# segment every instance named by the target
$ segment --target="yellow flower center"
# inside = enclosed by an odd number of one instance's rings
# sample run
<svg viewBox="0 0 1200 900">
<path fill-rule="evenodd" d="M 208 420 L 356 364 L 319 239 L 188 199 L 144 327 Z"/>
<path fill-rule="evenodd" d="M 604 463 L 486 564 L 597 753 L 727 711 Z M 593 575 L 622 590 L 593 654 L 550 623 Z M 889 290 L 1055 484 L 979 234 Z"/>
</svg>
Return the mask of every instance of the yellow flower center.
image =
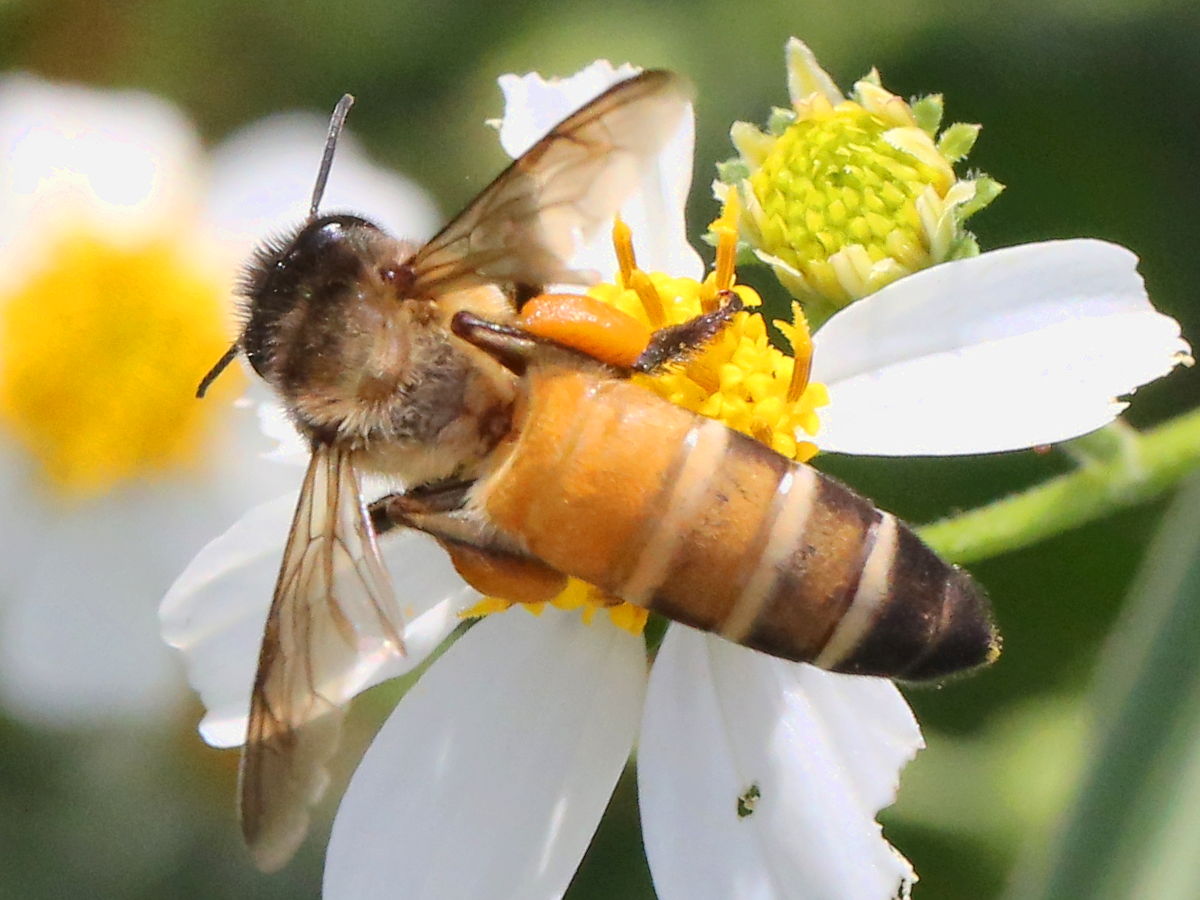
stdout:
<svg viewBox="0 0 1200 900">
<path fill-rule="evenodd" d="M 736 252 L 738 211 L 733 200 L 712 227 L 718 238 L 716 270 L 703 281 L 638 270 L 629 229 L 619 221 L 614 228 L 614 243 L 620 266 L 617 282 L 595 285 L 588 294 L 614 306 L 655 329 L 686 322 L 720 305 L 722 292 L 732 289 L 746 306 L 714 340 L 688 362 L 651 375 L 636 374 L 633 379 L 673 403 L 719 421 L 762 442 L 787 457 L 806 462 L 818 451 L 814 443 L 796 438 L 799 431 L 814 436 L 819 424 L 816 409 L 828 403 L 826 386 L 808 381 L 811 353 L 808 329 L 798 304 L 793 304 L 793 323 L 775 322 L 793 347 L 789 357 L 769 342 L 765 320 L 754 310 L 762 301 L 750 287 L 735 284 L 733 262 Z M 597 609 L 603 609 L 614 624 L 639 635 L 646 625 L 648 610 L 615 599 L 589 584 L 572 578 L 565 589 L 550 603 L 562 609 L 581 609 L 585 622 L 591 622 Z M 507 610 L 515 604 L 498 598 L 487 598 L 463 614 L 469 618 Z M 545 604 L 526 605 L 534 614 L 540 614 Z"/>
<path fill-rule="evenodd" d="M 909 272 L 930 264 L 928 229 L 917 204 L 931 190 L 943 198 L 955 180 L 949 165 L 937 158 L 932 142 L 918 129 L 901 127 L 849 100 L 834 107 L 816 108 L 811 116 L 794 122 L 777 140 L 748 180 L 762 212 L 758 222 L 762 249 L 803 274 L 821 295 L 843 303 L 851 299 L 831 257 L 848 248 L 861 248 L 866 265 L 892 259 Z M 928 144 L 921 153 L 914 153 L 914 143 Z"/>
<path fill-rule="evenodd" d="M 597 611 L 604 610 L 613 624 L 634 634 L 642 634 L 649 614 L 647 609 L 617 600 L 607 595 L 588 583 L 574 578 L 569 578 L 566 587 L 548 603 L 553 606 L 565 610 L 579 610 L 584 624 L 592 624 Z M 505 611 L 518 604 L 499 598 L 487 597 L 460 614 L 464 618 L 476 618 Z M 540 616 L 545 609 L 546 603 L 520 603 L 532 615 Z"/>
<path fill-rule="evenodd" d="M 38 463 L 46 478 L 64 493 L 83 497 L 103 492 L 118 482 L 188 464 L 201 455 L 200 433 L 221 404 L 194 400 L 197 380 L 228 345 L 222 287 L 188 261 L 186 248 L 164 239 L 132 249 L 114 247 L 100 235 L 79 233 L 64 238 L 41 266 L 12 293 L 0 298 L 0 421 Z M 235 377 L 215 389 L 228 399 L 237 387 Z"/>
</svg>

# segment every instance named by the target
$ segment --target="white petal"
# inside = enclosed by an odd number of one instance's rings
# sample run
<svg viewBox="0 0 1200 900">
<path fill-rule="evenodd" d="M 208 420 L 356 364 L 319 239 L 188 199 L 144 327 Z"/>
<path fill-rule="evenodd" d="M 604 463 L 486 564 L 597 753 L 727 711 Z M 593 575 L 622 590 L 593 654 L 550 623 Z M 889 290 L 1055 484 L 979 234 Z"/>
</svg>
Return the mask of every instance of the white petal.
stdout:
<svg viewBox="0 0 1200 900">
<path fill-rule="evenodd" d="M 112 718 L 155 717 L 185 696 L 177 660 L 159 638 L 155 603 L 201 542 L 246 505 L 279 491 L 283 484 L 273 477 L 281 468 L 256 461 L 256 455 L 265 443 L 249 410 L 228 410 L 207 445 L 208 469 L 179 471 L 149 480 L 121 484 L 99 498 L 69 500 L 56 496 L 23 450 L 0 442 L 0 481 L 5 499 L 5 515 L 0 518 L 0 601 L 0 694 L 10 709 L 43 725 L 78 725 Z"/>
<path fill-rule="evenodd" d="M 254 404 L 262 433 L 268 438 L 276 442 L 275 448 L 262 455 L 264 459 L 300 466 L 307 466 L 310 454 L 310 448 L 307 442 L 295 428 L 283 407 L 277 399 L 273 398 Z"/>
<path fill-rule="evenodd" d="M 7 599 L 0 622 L 0 696 L 8 710 L 42 726 L 79 727 L 115 719 L 158 716 L 183 699 L 182 685 L 170 655 L 156 635 L 153 598 L 169 576 L 162 563 L 172 555 L 162 534 L 154 535 L 153 503 L 125 503 L 108 497 L 83 510 L 57 517 L 39 534 L 43 544 L 30 556 L 5 562 L 22 570 L 17 593 Z M 141 559 L 138 550 L 154 537 L 153 553 Z M 158 510 L 169 530 L 170 505 L 162 503 Z"/>
<path fill-rule="evenodd" d="M 327 120 L 304 113 L 284 113 L 265 118 L 239 129 L 217 148 L 213 155 L 213 181 L 208 208 L 209 216 L 230 251 L 242 257 L 266 237 L 285 232 L 306 218 L 326 136 Z M 352 212 L 366 217 L 396 237 L 417 240 L 431 236 L 441 218 L 429 196 L 411 180 L 372 164 L 350 132 L 343 131 L 321 205 L 322 212 Z"/>
<path fill-rule="evenodd" d="M 660 900 L 822 898 L 890 900 L 912 870 L 884 839 L 873 816 L 894 797 L 899 768 L 922 746 L 919 732 L 910 711 L 890 681 L 835 675 L 804 665 L 784 662 L 675 625 L 669 629 L 651 674 L 638 757 L 639 794 L 646 851 Z M 759 794 L 750 814 L 739 816 L 738 802 L 753 785 Z"/>
<path fill-rule="evenodd" d="M 1150 306 L 1132 252 L 1097 240 L 1072 240 L 1023 245 L 941 265 L 910 275 L 837 313 L 815 336 L 813 379 L 828 384 L 831 404 L 820 411 L 822 427 L 815 440 L 826 451 L 879 455 L 940 455 L 1008 450 L 1064 440 L 1108 423 L 1125 405 L 1115 399 L 1170 371 L 1187 351 L 1177 323 Z"/>
<path fill-rule="evenodd" d="M 615 67 L 606 60 L 597 60 L 572 76 L 547 79 L 535 72 L 520 76 L 510 73 L 497 79 L 505 99 L 505 114 L 498 130 L 502 148 L 513 159 L 525 152 L 552 127 L 612 85 L 636 75 L 641 69 L 628 63 Z"/>
<path fill-rule="evenodd" d="M 589 842 L 627 758 L 636 733 L 645 683 L 644 651 L 641 640 L 610 626 L 583 626 L 577 614 L 548 609 L 539 619 L 516 610 L 483 620 L 450 648 L 408 693 L 374 741 L 355 774 L 336 817 L 326 860 L 324 898 L 331 900 L 405 897 L 409 900 L 476 898 L 535 900 L 562 896 Z"/>
<path fill-rule="evenodd" d="M 694 148 L 694 117 L 689 110 L 634 194 L 621 209 L 621 217 L 631 227 L 639 266 L 646 271 L 663 271 L 678 277 L 702 278 L 702 260 L 686 240 L 684 209 L 691 183 Z M 569 78 L 548 80 L 537 74 L 502 76 L 499 81 L 506 103 L 499 139 L 506 152 L 515 159 L 558 122 L 609 87 L 636 74 L 640 69 L 627 64 L 615 68 L 601 59 Z M 597 272 L 601 279 L 611 279 L 618 268 L 609 233 L 603 233 L 579 251 L 571 261 L 572 269 Z"/>
<path fill-rule="evenodd" d="M 215 746 L 234 746 L 243 742 L 251 692 L 264 625 L 296 501 L 294 493 L 253 508 L 231 528 L 200 551 L 167 592 L 159 611 L 164 641 L 183 651 L 189 682 L 200 695 L 208 711 L 199 729 L 205 740 Z M 381 550 L 392 574 L 407 624 L 405 633 L 407 656 L 401 660 L 388 659 L 368 682 L 368 687 L 416 667 L 459 623 L 458 612 L 479 596 L 457 576 L 441 548 L 431 539 L 416 532 L 404 531 L 381 539 Z"/>
<path fill-rule="evenodd" d="M 199 142 L 193 130 L 174 108 L 158 98 L 139 92 L 101 91 L 82 87 L 52 84 L 29 76 L 7 76 L 0 80 L 0 204 L 0 248 L 9 250 L 17 260 L 47 244 L 47 228 L 93 228 L 117 241 L 146 239 L 190 216 L 199 168 Z M 12 278 L 6 263 L 0 276 Z"/>
</svg>

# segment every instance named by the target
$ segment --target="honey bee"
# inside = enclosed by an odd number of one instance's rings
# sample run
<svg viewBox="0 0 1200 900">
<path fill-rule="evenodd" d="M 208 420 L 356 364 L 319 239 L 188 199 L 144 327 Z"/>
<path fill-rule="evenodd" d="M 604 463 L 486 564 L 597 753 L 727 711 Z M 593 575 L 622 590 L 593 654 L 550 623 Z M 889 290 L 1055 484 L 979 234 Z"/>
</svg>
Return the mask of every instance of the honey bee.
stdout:
<svg viewBox="0 0 1200 900">
<path fill-rule="evenodd" d="M 908 527 L 836 481 L 720 424 L 681 409 L 629 381 L 629 374 L 672 364 L 701 348 L 739 307 L 735 299 L 689 323 L 655 333 L 648 346 L 621 346 L 620 312 L 582 296 L 544 294 L 547 285 L 584 281 L 567 263 L 581 240 L 606 227 L 686 113 L 691 91 L 681 77 L 648 70 L 609 89 L 549 131 L 433 238 L 420 247 L 392 238 L 359 216 L 317 212 L 348 98 L 335 111 L 308 219 L 295 234 L 258 251 L 243 286 L 245 325 L 238 339 L 201 383 L 199 394 L 239 352 L 278 395 L 312 450 L 263 635 L 239 780 L 242 832 L 260 869 L 277 869 L 293 855 L 307 829 L 309 808 L 322 794 L 345 704 L 366 682 L 369 661 L 403 652 L 403 623 L 376 540 L 396 526 L 420 529 L 439 540 L 465 579 L 481 591 L 516 601 L 548 600 L 573 575 L 611 595 L 771 654 L 844 672 L 929 680 L 990 661 L 999 647 L 985 595 L 965 573 L 941 561 Z M 393 476 L 406 489 L 366 504 L 359 481 L 363 472 Z"/>
</svg>

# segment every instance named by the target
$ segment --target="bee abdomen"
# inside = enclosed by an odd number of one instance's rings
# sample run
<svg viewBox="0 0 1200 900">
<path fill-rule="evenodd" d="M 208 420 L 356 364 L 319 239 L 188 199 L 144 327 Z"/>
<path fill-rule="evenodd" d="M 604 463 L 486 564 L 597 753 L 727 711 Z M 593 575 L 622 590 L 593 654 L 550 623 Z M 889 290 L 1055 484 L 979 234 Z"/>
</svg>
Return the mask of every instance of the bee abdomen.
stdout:
<svg viewBox="0 0 1200 900">
<path fill-rule="evenodd" d="M 942 561 L 905 525 L 833 479 L 788 460 L 746 436 L 662 401 L 629 383 L 559 377 L 534 386 L 527 428 L 487 499 L 487 511 L 502 528 L 523 538 L 532 553 L 553 567 L 671 618 L 782 658 L 811 663 L 835 671 L 917 680 L 937 678 L 991 661 L 999 646 L 984 593 L 965 573 Z"/>
<path fill-rule="evenodd" d="M 657 521 L 677 533 L 667 562 L 653 557 L 664 545 L 647 541 L 634 573 L 652 568 L 662 578 L 651 591 L 634 575 L 615 588 L 615 593 L 673 618 L 782 658 L 808 662 L 833 671 L 917 680 L 935 679 L 989 662 L 999 648 L 986 596 L 967 574 L 942 561 L 904 524 L 838 482 L 809 467 L 791 463 L 744 436 L 725 429 L 720 461 L 682 466 L 671 499 L 686 498 L 701 514 L 664 505 Z M 714 457 L 715 440 L 697 439 L 686 451 L 689 456 Z M 748 527 L 743 508 L 759 509 L 759 519 Z M 716 435 L 716 423 L 695 425 L 702 434 Z"/>
<path fill-rule="evenodd" d="M 729 616 L 714 630 L 731 639 L 778 656 L 803 660 L 833 671 L 916 680 L 936 679 L 990 662 L 998 652 L 998 640 L 986 595 L 970 576 L 941 560 L 901 520 L 880 510 L 838 482 L 805 466 L 794 466 L 792 491 L 810 492 L 810 499 L 783 508 L 763 549 L 763 556 L 735 601 Z"/>
</svg>

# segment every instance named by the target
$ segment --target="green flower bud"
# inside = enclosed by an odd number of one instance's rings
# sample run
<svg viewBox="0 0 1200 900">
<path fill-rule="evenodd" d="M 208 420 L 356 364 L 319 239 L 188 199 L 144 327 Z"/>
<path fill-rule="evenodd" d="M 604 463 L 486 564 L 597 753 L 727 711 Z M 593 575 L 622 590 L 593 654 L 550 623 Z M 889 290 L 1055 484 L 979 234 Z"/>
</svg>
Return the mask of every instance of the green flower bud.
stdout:
<svg viewBox="0 0 1200 900">
<path fill-rule="evenodd" d="M 792 38 L 787 49 L 791 109 L 773 111 L 766 132 L 744 122 L 735 123 L 730 134 L 740 157 L 719 166 L 718 197 L 736 189 L 742 202 L 741 236 L 760 260 L 771 265 L 783 285 L 804 304 L 816 320 L 906 274 L 945 260 L 979 252 L 963 221 L 994 198 L 1002 187 L 989 177 L 957 178 L 952 166 L 967 156 L 979 131 L 978 125 L 953 124 L 938 134 L 943 108 L 941 95 L 930 95 L 911 104 L 884 89 L 875 70 L 856 84 L 849 98 L 843 96 L 804 44 Z"/>
</svg>

